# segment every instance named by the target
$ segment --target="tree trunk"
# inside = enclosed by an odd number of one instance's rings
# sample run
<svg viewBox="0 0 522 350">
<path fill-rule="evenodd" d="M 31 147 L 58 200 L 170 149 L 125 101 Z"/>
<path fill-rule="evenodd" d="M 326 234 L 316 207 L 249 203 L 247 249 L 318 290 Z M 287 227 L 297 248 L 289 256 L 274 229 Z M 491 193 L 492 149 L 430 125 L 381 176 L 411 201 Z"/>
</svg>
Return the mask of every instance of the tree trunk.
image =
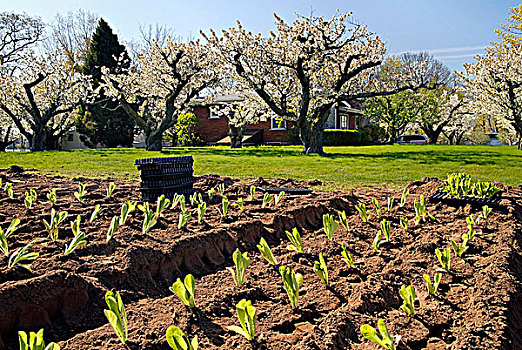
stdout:
<svg viewBox="0 0 522 350">
<path fill-rule="evenodd" d="M 37 125 L 34 126 L 36 126 L 33 131 L 33 135 L 31 140 L 30 141 L 30 151 L 34 152 L 46 150 L 46 138 L 47 134 L 46 134 L 45 130 Z"/>
<path fill-rule="evenodd" d="M 162 151 L 162 147 L 163 133 L 155 132 L 150 133 L 152 134 L 146 135 L 145 145 L 146 143 L 146 150 L 149 151 Z"/>
<path fill-rule="evenodd" d="M 10 125 L 7 129 L 4 137 L 3 140 L 0 140 L 0 152 L 5 152 L 7 147 L 14 143 L 16 140 L 17 139 L 10 140 L 10 136 L 12 127 Z"/>
<path fill-rule="evenodd" d="M 315 154 L 324 155 L 323 144 L 323 123 L 317 123 L 312 126 L 310 124 L 305 130 L 301 130 L 300 133 L 304 148 L 303 149 L 302 154 Z"/>
<path fill-rule="evenodd" d="M 244 133 L 246 130 L 247 125 L 245 124 L 238 127 L 232 124 L 229 124 L 229 128 L 230 132 L 229 135 L 231 139 L 231 148 L 241 148 L 242 146 L 242 140 Z"/>
</svg>

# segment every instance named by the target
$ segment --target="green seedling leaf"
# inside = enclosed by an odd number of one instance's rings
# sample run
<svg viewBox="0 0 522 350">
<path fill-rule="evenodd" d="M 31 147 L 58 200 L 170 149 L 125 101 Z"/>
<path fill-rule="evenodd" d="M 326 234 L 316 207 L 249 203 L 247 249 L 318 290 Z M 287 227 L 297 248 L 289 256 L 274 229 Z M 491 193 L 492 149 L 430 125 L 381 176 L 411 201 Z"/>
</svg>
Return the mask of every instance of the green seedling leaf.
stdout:
<svg viewBox="0 0 522 350">
<path fill-rule="evenodd" d="M 387 200 L 387 207 L 386 207 L 388 212 L 391 212 L 393 208 L 394 201 L 394 197 L 388 197 Z"/>
<path fill-rule="evenodd" d="M 245 273 L 247 268 L 250 264 L 251 260 L 250 259 L 247 252 L 241 253 L 237 248 L 232 255 L 235 266 L 235 270 L 230 267 L 226 267 L 231 273 L 237 286 L 241 286 L 245 281 Z"/>
<path fill-rule="evenodd" d="M 131 213 L 135 211 L 137 205 L 137 201 L 131 201 L 129 202 L 124 202 L 122 206 L 120 211 L 119 222 L 119 226 L 121 226 L 125 225 L 128 218 Z"/>
<path fill-rule="evenodd" d="M 118 227 L 119 217 L 120 216 L 114 216 L 111 221 L 111 223 L 107 232 L 106 239 L 107 244 L 112 238 Z"/>
<path fill-rule="evenodd" d="M 346 244 L 344 243 L 342 243 L 342 253 L 341 251 L 342 260 L 347 263 L 349 267 L 355 268 L 354 262 L 352 254 L 348 253 Z"/>
<path fill-rule="evenodd" d="M 261 237 L 260 242 L 257 246 L 263 257 L 272 265 L 277 265 L 277 261 L 273 255 L 271 250 L 266 241 L 263 237 L 262 239 Z"/>
<path fill-rule="evenodd" d="M 440 263 L 443 270 L 448 271 L 449 271 L 450 267 L 451 255 L 451 251 L 449 247 L 441 251 L 442 250 L 437 249 L 435 251 L 435 253 Z"/>
<path fill-rule="evenodd" d="M 227 197 L 226 196 L 222 196 L 222 206 L 220 210 L 219 208 L 220 215 L 221 213 L 222 218 L 227 218 L 228 213 L 229 201 Z"/>
<path fill-rule="evenodd" d="M 181 329 L 175 326 L 170 326 L 166 332 L 166 336 L 167 342 L 172 349 L 179 350 L 198 350 L 198 339 L 196 334 L 191 342 L 188 338 L 181 330 Z"/>
<path fill-rule="evenodd" d="M 400 226 L 406 231 L 408 231 L 408 219 L 403 217 L 401 217 L 400 220 Z"/>
<path fill-rule="evenodd" d="M 128 332 L 127 319 L 124 305 L 119 292 L 115 294 L 111 291 L 107 291 L 105 295 L 105 300 L 110 310 L 103 310 L 106 316 L 114 331 L 122 343 L 125 345 L 128 339 Z"/>
<path fill-rule="evenodd" d="M 372 199 L 372 203 L 374 206 L 376 213 L 377 218 L 380 218 L 381 216 L 381 208 L 379 203 L 377 199 L 373 198 Z"/>
<path fill-rule="evenodd" d="M 80 183 L 79 183 L 77 192 L 74 192 L 74 196 L 80 203 L 84 203 L 84 197 L 86 194 L 86 189 L 85 191 L 86 186 L 84 184 Z"/>
<path fill-rule="evenodd" d="M 195 293 L 195 282 L 194 277 L 189 273 L 184 279 L 183 283 L 179 277 L 169 288 L 173 293 L 177 295 L 181 302 L 186 306 L 190 308 L 195 307 L 194 297 Z"/>
<path fill-rule="evenodd" d="M 314 265 L 313 269 L 316 274 L 320 278 L 324 285 L 328 287 L 329 283 L 328 278 L 328 272 L 326 263 L 322 254 L 321 252 L 319 255 L 319 261 L 314 261 Z"/>
<path fill-rule="evenodd" d="M 391 223 L 385 219 L 384 218 L 381 222 L 381 232 L 388 242 L 391 240 Z"/>
<path fill-rule="evenodd" d="M 76 234 L 70 244 L 66 246 L 65 254 L 66 256 L 72 253 L 76 248 L 84 246 L 87 244 L 85 232 L 78 232 L 80 233 Z"/>
<path fill-rule="evenodd" d="M 40 254 L 36 252 L 29 252 L 28 250 L 34 246 L 35 242 L 36 241 L 32 241 L 25 246 L 14 251 L 10 256 L 8 262 L 8 268 L 10 269 L 16 266 L 20 266 L 26 269 L 31 272 L 32 272 L 31 268 L 31 264 Z M 31 261 L 31 263 L 21 264 L 23 261 Z"/>
<path fill-rule="evenodd" d="M 265 193 L 263 197 L 262 204 L 261 208 L 265 208 L 265 207 L 269 206 L 273 199 L 273 195 L 269 194 L 270 193 Z"/>
<path fill-rule="evenodd" d="M 244 202 L 242 197 L 238 199 L 233 205 L 235 207 L 239 208 L 242 213 L 244 210 Z"/>
<path fill-rule="evenodd" d="M 297 308 L 299 299 L 299 290 L 303 283 L 303 276 L 299 273 L 297 273 L 293 270 L 284 266 L 280 266 L 279 271 L 282 277 L 283 281 L 284 287 L 290 300 L 292 308 Z"/>
<path fill-rule="evenodd" d="M 409 195 L 409 189 L 405 188 L 404 189 L 401 196 L 400 203 L 400 207 L 402 208 L 406 204 L 407 198 Z"/>
<path fill-rule="evenodd" d="M 365 324 L 361 326 L 360 330 L 364 337 L 376 344 L 387 350 L 396 350 L 396 345 L 400 340 L 400 336 L 397 336 L 395 342 L 393 338 L 388 331 L 382 319 L 378 319 L 378 327 L 379 333 L 376 332 L 378 331 L 369 325 Z"/>
<path fill-rule="evenodd" d="M 255 339 L 255 327 L 257 316 L 256 310 L 251 304 L 251 300 L 242 299 L 236 306 L 237 315 L 240 322 L 241 327 L 235 326 L 230 326 L 226 328 L 233 331 L 243 336 L 248 340 L 251 341 Z"/>
<path fill-rule="evenodd" d="M 365 204 L 361 202 L 362 203 L 357 204 L 355 207 L 359 213 L 361 218 L 363 222 L 368 222 L 367 209 Z"/>
<path fill-rule="evenodd" d="M 333 234 L 337 229 L 339 227 L 339 223 L 335 221 L 333 215 L 328 214 L 324 214 L 322 218 L 323 218 L 323 228 L 329 240 L 333 240 Z"/>
<path fill-rule="evenodd" d="M 251 185 L 250 188 L 250 194 L 248 198 L 249 202 L 250 201 L 254 200 L 255 196 L 256 188 L 254 185 Z"/>
<path fill-rule="evenodd" d="M 407 314 L 411 315 L 415 314 L 415 311 L 414 302 L 416 298 L 415 288 L 411 285 L 407 287 L 403 284 L 399 292 L 400 295 L 403 300 L 403 303 L 401 307 Z"/>
<path fill-rule="evenodd" d="M 186 210 L 188 211 L 182 212 L 180 213 L 179 218 L 178 225 L 178 229 L 180 229 L 186 225 L 190 220 L 191 219 L 191 215 L 190 211 Z"/>
<path fill-rule="evenodd" d="M 274 196 L 274 205 L 278 205 L 281 201 L 285 193 L 286 192 L 282 191 L 280 193 Z"/>
<path fill-rule="evenodd" d="M 198 204 L 197 213 L 198 219 L 198 223 L 201 223 L 203 220 L 205 213 L 207 209 L 207 205 L 206 202 L 202 202 Z"/>
<path fill-rule="evenodd" d="M 57 200 L 57 196 L 56 189 L 52 188 L 47 195 L 47 197 L 52 207 L 53 206 L 56 204 Z"/>
<path fill-rule="evenodd" d="M 171 202 L 171 201 L 162 194 L 157 200 L 156 213 L 157 218 L 162 217 L 162 213 L 164 209 L 170 206 Z"/>
<path fill-rule="evenodd" d="M 427 289 L 429 294 L 434 296 L 438 288 L 442 275 L 441 273 L 436 273 L 435 272 L 433 284 L 429 276 L 430 275 L 424 274 L 423 277 L 426 282 Z"/>
<path fill-rule="evenodd" d="M 31 332 L 30 333 L 28 338 L 27 334 L 23 331 L 19 331 L 18 334 L 20 350 L 60 350 L 60 348 L 57 344 L 53 342 L 46 346 L 43 337 L 43 329 L 40 329 L 37 333 Z"/>
<path fill-rule="evenodd" d="M 91 214 L 89 221 L 91 224 L 94 220 L 95 221 L 102 209 L 100 204 L 96 204 L 94 209 L 92 213 Z"/>
<path fill-rule="evenodd" d="M 285 231 L 286 234 L 291 243 L 292 243 L 286 248 L 290 250 L 294 250 L 300 253 L 304 253 L 304 251 L 300 234 L 297 228 L 293 228 L 291 232 L 287 231 Z"/>
<path fill-rule="evenodd" d="M 338 211 L 338 215 L 340 222 L 340 224 L 344 227 L 346 231 L 349 231 L 349 226 L 347 218 L 346 213 L 345 211 Z"/>
<path fill-rule="evenodd" d="M 110 182 L 108 187 L 106 191 L 106 197 L 109 198 L 111 197 L 116 188 L 116 186 L 114 182 Z"/>
</svg>

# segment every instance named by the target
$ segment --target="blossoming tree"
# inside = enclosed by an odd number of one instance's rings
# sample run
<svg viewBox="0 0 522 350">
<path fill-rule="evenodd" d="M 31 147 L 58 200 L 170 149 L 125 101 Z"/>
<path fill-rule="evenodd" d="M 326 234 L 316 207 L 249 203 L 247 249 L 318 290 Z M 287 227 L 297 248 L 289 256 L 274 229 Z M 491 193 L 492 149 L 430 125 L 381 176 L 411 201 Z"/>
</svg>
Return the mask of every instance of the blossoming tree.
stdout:
<svg viewBox="0 0 522 350">
<path fill-rule="evenodd" d="M 148 51 L 139 56 L 137 62 L 128 69 L 128 74 L 114 75 L 105 70 L 104 76 L 106 95 L 117 100 L 122 108 L 135 120 L 138 127 L 143 131 L 147 150 L 162 150 L 162 138 L 165 131 L 174 126 L 178 115 L 189 112 L 191 108 L 190 103 L 198 94 L 214 85 L 218 80 L 218 75 L 213 66 L 211 57 L 207 53 L 206 46 L 197 41 L 191 41 L 187 43 L 180 43 L 168 38 L 163 46 L 151 45 Z"/>
<path fill-rule="evenodd" d="M 492 42 L 492 46 L 486 48 L 485 54 L 476 56 L 476 63 L 464 64 L 465 71 L 459 75 L 465 84 L 465 89 L 473 98 L 475 108 L 484 115 L 491 115 L 510 129 L 516 132 L 518 139 L 518 149 L 522 149 L 522 16 L 522 5 L 510 9 L 509 23 L 496 30 L 499 42 Z"/>
<path fill-rule="evenodd" d="M 385 51 L 385 44 L 379 37 L 373 34 L 364 26 L 352 23 L 351 13 L 338 13 L 329 20 L 313 16 L 308 18 L 300 16 L 290 25 L 274 13 L 276 30 L 267 37 L 247 31 L 238 21 L 238 26 L 223 31 L 222 37 L 212 30 L 209 35 L 202 33 L 210 44 L 235 71 L 237 80 L 246 85 L 256 93 L 274 113 L 288 120 L 295 120 L 304 148 L 303 153 L 323 153 L 322 138 L 324 126 L 331 109 L 339 102 L 374 96 L 391 94 L 418 86 L 428 86 L 432 80 L 427 74 L 428 70 L 426 65 L 411 61 L 409 65 L 396 69 L 397 79 L 391 84 L 384 84 L 374 79 L 375 69 L 381 64 Z"/>
</svg>

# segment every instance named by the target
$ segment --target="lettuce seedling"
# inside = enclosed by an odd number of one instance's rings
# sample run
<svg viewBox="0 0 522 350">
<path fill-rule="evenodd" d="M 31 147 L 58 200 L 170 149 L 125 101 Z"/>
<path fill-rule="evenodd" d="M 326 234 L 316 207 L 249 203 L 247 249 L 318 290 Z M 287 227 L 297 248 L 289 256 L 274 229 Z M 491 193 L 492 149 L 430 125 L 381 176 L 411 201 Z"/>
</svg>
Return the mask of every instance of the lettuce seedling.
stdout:
<svg viewBox="0 0 522 350">
<path fill-rule="evenodd" d="M 211 189 L 207 191 L 208 197 L 209 197 L 209 201 L 211 201 L 213 198 L 215 193 L 215 189 L 213 188 L 211 188 Z"/>
<path fill-rule="evenodd" d="M 328 213 L 323 215 L 323 228 L 329 240 L 332 240 L 333 236 L 333 234 L 337 229 L 339 227 L 339 223 L 335 221 L 333 215 L 329 215 Z"/>
<path fill-rule="evenodd" d="M 236 306 L 237 315 L 240 322 L 241 327 L 235 326 L 227 326 L 228 329 L 237 333 L 243 336 L 250 341 L 254 340 L 255 336 L 255 326 L 257 317 L 257 313 L 255 308 L 250 304 L 252 304 L 250 300 L 242 299 Z"/>
<path fill-rule="evenodd" d="M 12 183 L 7 182 L 5 185 L 4 189 L 7 193 L 7 194 L 10 199 L 14 199 L 14 192 Z"/>
<path fill-rule="evenodd" d="M 342 253 L 341 251 L 342 260 L 347 263 L 349 267 L 355 268 L 355 267 L 352 254 L 348 253 L 346 244 L 344 243 L 342 243 Z"/>
<path fill-rule="evenodd" d="M 428 216 L 431 220 L 436 221 L 438 220 L 431 214 L 427 211 L 426 206 L 426 200 L 424 196 L 420 194 L 420 198 L 418 202 L 417 203 L 417 199 L 414 199 L 414 207 L 416 215 L 414 219 L 416 224 L 417 224 L 422 220 L 424 223 L 426 220 L 426 216 Z"/>
<path fill-rule="evenodd" d="M 181 203 L 181 201 L 185 199 L 184 195 L 178 194 L 174 194 L 172 201 L 171 208 L 171 209 L 175 209 L 177 206 L 177 205 Z"/>
<path fill-rule="evenodd" d="M 400 220 L 400 226 L 406 231 L 408 231 L 408 219 L 403 217 L 401 217 Z"/>
<path fill-rule="evenodd" d="M 144 214 L 144 220 L 142 226 L 142 232 L 143 234 L 147 234 L 152 228 L 152 227 L 156 225 L 157 221 L 157 215 L 154 211 L 150 210 L 150 211 Z"/>
<path fill-rule="evenodd" d="M 189 199 L 191 206 L 194 206 L 197 202 L 197 193 L 195 193 L 191 195 L 190 194 Z"/>
<path fill-rule="evenodd" d="M 83 183 L 79 183 L 78 187 L 78 191 L 74 192 L 74 196 L 80 203 L 84 203 L 84 197 L 86 194 L 86 187 Z"/>
<path fill-rule="evenodd" d="M 92 213 L 91 214 L 89 222 L 93 223 L 92 222 L 97 218 L 99 213 L 100 213 L 102 209 L 100 204 L 96 204 L 94 209 Z"/>
<path fill-rule="evenodd" d="M 114 216 L 111 221 L 111 223 L 107 232 L 106 237 L 106 242 L 108 243 L 112 238 L 118 227 L 119 220 L 119 216 Z"/>
<path fill-rule="evenodd" d="M 377 218 L 380 218 L 381 216 L 381 208 L 379 203 L 377 199 L 373 198 L 372 199 L 372 203 L 374 206 L 376 213 Z"/>
<path fill-rule="evenodd" d="M 59 344 L 52 342 L 46 346 L 43 337 L 43 333 L 44 329 L 40 329 L 37 333 L 30 332 L 28 337 L 26 332 L 20 330 L 18 333 L 19 344 L 20 350 L 60 350 Z"/>
<path fill-rule="evenodd" d="M 368 222 L 367 209 L 365 204 L 361 202 L 360 204 L 355 205 L 355 207 L 359 213 L 361 218 L 363 222 Z"/>
<path fill-rule="evenodd" d="M 106 191 L 106 197 L 109 198 L 111 197 L 113 193 L 116 188 L 116 186 L 114 182 L 110 182 L 108 187 Z"/>
<path fill-rule="evenodd" d="M 382 241 L 382 231 L 380 230 L 378 230 L 376 235 L 372 243 L 372 247 L 375 253 L 376 252 L 379 256 L 381 253 L 380 248 L 379 248 Z"/>
<path fill-rule="evenodd" d="M 242 197 L 238 199 L 233 205 L 235 207 L 239 208 L 240 210 L 240 212 L 244 212 L 244 202 Z"/>
<path fill-rule="evenodd" d="M 390 222 L 384 218 L 381 222 L 381 231 L 384 236 L 388 242 L 391 240 L 391 222 Z"/>
<path fill-rule="evenodd" d="M 284 266 L 280 266 L 279 271 L 282 277 L 283 281 L 284 287 L 290 300 L 292 308 L 297 308 L 299 299 L 299 290 L 303 284 L 303 276 L 299 273 L 297 273 L 293 270 Z"/>
<path fill-rule="evenodd" d="M 204 217 L 205 213 L 207 209 L 207 205 L 206 202 L 203 202 L 198 204 L 197 213 L 198 219 L 198 223 L 201 223 Z"/>
<path fill-rule="evenodd" d="M 345 211 L 338 211 L 338 215 L 340 222 L 340 224 L 347 230 L 345 231 L 349 231 L 349 226 L 347 218 Z"/>
<path fill-rule="evenodd" d="M 224 196 L 225 191 L 225 187 L 224 183 L 222 183 L 217 186 L 217 192 L 222 196 Z"/>
<path fill-rule="evenodd" d="M 10 256 L 8 262 L 8 270 L 18 265 L 26 269 L 32 273 L 31 266 L 32 262 L 39 256 L 39 252 L 27 252 L 37 241 L 32 241 L 25 246 L 14 251 Z M 21 264 L 22 261 L 32 261 L 29 263 Z"/>
<path fill-rule="evenodd" d="M 16 231 L 17 227 L 21 220 L 17 219 L 13 219 L 13 220 L 9 226 L 6 230 L 3 230 L 0 226 L 0 250 L 7 256 L 9 255 L 9 251 L 7 239 L 14 231 Z"/>
<path fill-rule="evenodd" d="M 180 213 L 179 218 L 178 225 L 178 229 L 180 229 L 186 225 L 190 220 L 191 219 L 191 215 L 190 211 L 186 210 L 188 211 L 182 212 Z"/>
<path fill-rule="evenodd" d="M 449 198 L 453 198 L 468 195 L 472 188 L 471 179 L 471 175 L 464 173 L 455 173 L 449 174 L 446 180 L 444 180 L 444 184 L 441 190 L 446 193 Z"/>
<path fill-rule="evenodd" d="M 400 203 L 399 202 L 401 209 L 406 204 L 407 198 L 409 195 L 409 189 L 405 188 L 404 189 L 401 196 Z"/>
<path fill-rule="evenodd" d="M 81 233 L 80 229 L 81 217 L 82 216 L 78 215 L 75 220 L 70 222 L 71 229 L 73 233 L 74 236 L 76 236 Z"/>
<path fill-rule="evenodd" d="M 47 195 L 47 199 L 48 199 L 51 205 L 52 206 L 56 205 L 57 197 L 56 189 L 52 188 Z"/>
<path fill-rule="evenodd" d="M 316 274 L 320 278 L 324 285 L 328 287 L 329 283 L 327 266 L 323 256 L 321 252 L 319 255 L 319 261 L 314 261 L 314 264 L 313 269 Z"/>
<path fill-rule="evenodd" d="M 186 335 L 181 331 L 181 329 L 175 326 L 169 326 L 166 332 L 166 336 L 167 342 L 172 349 L 179 350 L 198 350 L 198 339 L 197 334 L 190 342 Z"/>
<path fill-rule="evenodd" d="M 394 197 L 388 197 L 387 200 L 387 207 L 386 207 L 388 212 L 391 212 L 393 208 L 394 201 Z"/>
<path fill-rule="evenodd" d="M 406 313 L 410 315 L 414 315 L 415 311 L 414 302 L 416 298 L 415 288 L 411 285 L 407 287 L 404 285 L 402 285 L 399 294 L 403 300 L 403 303 L 401 307 Z"/>
<path fill-rule="evenodd" d="M 250 201 L 254 200 L 255 196 L 256 188 L 254 185 L 251 185 L 250 188 L 250 194 L 248 198 L 249 202 Z"/>
<path fill-rule="evenodd" d="M 261 237 L 260 242 L 257 246 L 260 252 L 265 259 L 272 265 L 277 265 L 277 261 L 274 256 L 272 252 L 265 239 Z"/>
<path fill-rule="evenodd" d="M 489 198 L 493 197 L 496 193 L 500 191 L 500 189 L 496 187 L 497 186 L 493 183 L 489 182 L 482 182 L 478 181 L 477 183 L 473 184 L 472 189 L 471 191 L 474 196 L 481 198 Z"/>
<path fill-rule="evenodd" d="M 110 310 L 104 310 L 104 313 L 112 327 L 114 331 L 122 343 L 125 345 L 128 338 L 128 330 L 127 319 L 124 305 L 119 292 L 115 294 L 111 291 L 107 291 L 105 295 L 105 300 Z"/>
<path fill-rule="evenodd" d="M 482 207 L 482 211 L 481 214 L 483 219 L 486 220 L 487 220 L 488 217 L 492 210 L 492 208 L 491 208 L 486 205 Z"/>
<path fill-rule="evenodd" d="M 474 214 L 470 214 L 466 219 L 468 230 L 469 234 L 470 233 L 474 231 L 475 222 L 475 219 L 473 215 Z"/>
<path fill-rule="evenodd" d="M 194 297 L 195 293 L 195 282 L 194 278 L 192 274 L 187 274 L 184 279 L 183 283 L 180 278 L 177 278 L 176 282 L 173 283 L 171 287 L 169 287 L 170 291 L 177 295 L 181 302 L 186 306 L 190 308 L 195 307 Z"/>
<path fill-rule="evenodd" d="M 162 212 L 165 208 L 169 207 L 171 203 L 170 199 L 166 198 L 165 195 L 162 194 L 161 196 L 157 198 L 156 215 L 158 218 L 162 216 Z"/>
<path fill-rule="evenodd" d="M 28 191 L 25 192 L 25 196 L 24 203 L 26 208 L 28 209 L 32 209 L 33 203 L 35 202 L 37 198 L 37 194 L 35 190 L 34 189 L 30 189 L 29 193 Z"/>
<path fill-rule="evenodd" d="M 235 270 L 230 267 L 226 267 L 231 273 L 237 286 L 241 286 L 245 281 L 245 273 L 247 268 L 250 264 L 251 260 L 250 259 L 247 252 L 241 253 L 237 248 L 233 254 L 233 259 L 235 266 Z"/>
<path fill-rule="evenodd" d="M 461 243 L 457 243 L 453 240 L 450 240 L 453 250 L 456 256 L 461 257 L 463 253 L 467 250 L 467 244 L 468 240 L 467 239 L 467 235 L 463 235 L 463 242 Z"/>
<path fill-rule="evenodd" d="M 269 206 L 272 201 L 273 197 L 273 195 L 266 193 L 265 193 L 263 197 L 262 204 L 261 208 L 266 208 L 264 207 Z"/>
<path fill-rule="evenodd" d="M 365 338 L 387 350 L 395 350 L 400 340 L 401 336 L 395 336 L 395 341 L 389 332 L 382 319 L 378 319 L 378 326 L 379 334 L 376 329 L 367 324 L 362 325 L 360 329 L 361 332 Z"/>
<path fill-rule="evenodd" d="M 69 245 L 66 245 L 65 253 L 65 257 L 66 256 L 73 252 L 76 248 L 84 246 L 87 244 L 85 232 L 81 231 L 77 234 L 76 234 Z"/>
<path fill-rule="evenodd" d="M 58 238 L 58 227 L 60 223 L 64 221 L 67 217 L 68 216 L 68 212 L 67 211 L 63 211 L 58 213 L 52 208 L 50 221 L 48 223 L 44 218 L 43 221 L 44 225 L 52 241 L 55 242 Z"/>
<path fill-rule="evenodd" d="M 289 242 L 293 243 L 286 247 L 288 248 L 287 249 L 296 251 L 300 253 L 304 253 L 301 237 L 299 232 L 297 228 L 293 228 L 292 231 L 293 232 L 285 231 L 287 238 L 291 241 Z"/>
<path fill-rule="evenodd" d="M 281 201 L 285 193 L 286 192 L 282 191 L 280 193 L 274 196 L 274 205 L 278 205 Z"/>
<path fill-rule="evenodd" d="M 423 277 L 426 282 L 427 289 L 429 294 L 434 296 L 438 288 L 442 275 L 441 273 L 435 273 L 434 276 L 434 280 L 432 284 L 430 277 L 426 274 L 423 274 Z"/>
<path fill-rule="evenodd" d="M 435 253 L 441 265 L 443 270 L 448 271 L 449 271 L 450 267 L 451 255 L 451 251 L 449 247 L 447 248 L 442 250 L 442 251 L 438 249 L 435 250 Z"/>
<path fill-rule="evenodd" d="M 122 206 L 120 211 L 119 226 L 124 226 L 130 214 L 135 211 L 137 205 L 137 201 L 131 201 L 129 202 L 124 202 Z"/>
<path fill-rule="evenodd" d="M 221 214 L 222 218 L 227 218 L 228 213 L 229 201 L 227 197 L 226 196 L 222 196 L 222 205 L 221 209 L 218 209 L 220 214 Z"/>
</svg>

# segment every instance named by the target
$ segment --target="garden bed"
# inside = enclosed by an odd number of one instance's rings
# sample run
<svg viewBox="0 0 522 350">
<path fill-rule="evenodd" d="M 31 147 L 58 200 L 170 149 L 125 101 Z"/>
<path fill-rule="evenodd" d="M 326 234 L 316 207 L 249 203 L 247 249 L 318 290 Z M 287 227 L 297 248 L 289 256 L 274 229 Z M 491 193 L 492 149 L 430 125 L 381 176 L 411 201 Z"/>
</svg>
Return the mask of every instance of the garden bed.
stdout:
<svg viewBox="0 0 522 350">
<path fill-rule="evenodd" d="M 11 252 L 35 239 L 35 250 L 41 254 L 32 265 L 33 273 L 20 268 L 7 270 L 7 257 L 0 258 L 0 300 L 3 309 L 0 318 L 1 347 L 17 348 L 16 330 L 36 330 L 43 328 L 46 341 L 57 341 L 63 349 L 124 349 L 102 313 L 106 307 L 103 296 L 107 290 L 119 291 L 126 306 L 129 322 L 129 348 L 134 349 L 168 349 L 164 331 L 175 324 L 192 338 L 197 333 L 201 349 L 317 349 L 376 349 L 358 330 L 365 323 L 375 326 L 379 318 L 383 318 L 391 334 L 403 336 L 398 349 L 522 349 L 522 247 L 522 188 L 504 187 L 503 204 L 509 212 L 494 211 L 461 259 L 452 255 L 451 273 L 444 273 L 436 297 L 428 296 L 422 274 L 433 275 L 439 265 L 434 250 L 448 246 L 450 239 L 458 240 L 467 230 L 465 217 L 477 210 L 470 206 L 455 208 L 442 203 L 428 203 L 428 209 L 439 221 L 414 224 L 413 198 L 434 194 L 440 183 L 429 179 L 409 184 L 410 195 L 403 209 L 397 205 L 401 192 L 384 188 L 355 191 L 351 193 L 313 191 L 310 195 L 286 195 L 278 206 L 261 209 L 262 193 L 257 193 L 254 201 L 245 201 L 245 213 L 231 206 L 229 219 L 222 220 L 217 212 L 221 202 L 218 196 L 211 202 L 203 223 L 198 225 L 194 217 L 184 229 L 177 229 L 179 209 L 168 209 L 155 227 L 146 235 L 141 234 L 142 214 L 137 209 L 126 225 L 119 228 L 110 242 L 105 242 L 107 229 L 113 216 L 118 215 L 123 201 L 139 200 L 139 183 L 115 181 L 117 188 L 112 198 L 104 197 L 109 181 L 81 179 L 49 178 L 24 173 L 0 172 L 3 179 L 13 183 L 15 199 L 8 198 L 4 191 L 0 191 L 0 225 L 4 228 L 16 217 L 21 220 L 19 228 L 9 239 Z M 279 263 L 301 272 L 305 278 L 297 310 L 291 308 L 278 271 L 267 263 L 255 247 L 262 236 L 266 239 Z M 239 325 L 234 306 L 243 298 L 251 300 L 258 312 L 257 343 L 253 344 L 226 328 L 231 325 Z M 371 205 L 371 198 L 377 198 L 383 208 L 389 195 L 397 198 L 390 214 L 384 207 L 381 216 L 392 222 L 391 241 L 381 244 L 382 255 L 374 253 L 371 244 L 380 224 Z M 44 195 L 52 188 L 58 189 L 57 211 L 67 210 L 70 216 L 62 226 L 58 243 L 51 242 L 41 220 L 49 218 L 50 206 Z M 203 192 L 224 182 L 227 187 L 225 193 L 233 204 L 239 197 L 247 198 L 250 184 L 213 176 L 197 178 L 195 188 Z M 196 310 L 187 310 L 168 288 L 176 279 L 189 273 L 196 277 Z M 226 267 L 233 266 L 231 255 L 236 248 L 248 252 L 252 262 L 247 271 L 247 284 L 237 288 Z M 338 210 L 346 210 L 350 227 L 349 233 L 341 225 L 330 242 L 322 230 L 322 214 L 337 214 Z M 73 237 L 68 222 L 82 214 L 82 228 L 87 234 L 87 245 L 64 257 L 64 247 Z M 403 284 L 414 286 L 417 292 L 416 315 L 410 316 L 403 313 L 398 291 Z M 305 255 L 287 249 L 288 242 L 284 232 L 297 226 L 302 233 Z M 318 183 L 287 180 L 265 181 L 259 178 L 254 185 L 269 187 L 310 188 Z M 331 286 L 326 288 L 312 270 L 320 252 L 328 264 Z M 40 195 L 33 209 L 25 209 L 22 192 L 32 188 Z M 363 224 L 354 206 L 359 201 L 365 202 L 370 210 L 370 221 Z M 340 259 L 342 241 L 354 256 L 355 268 L 351 268 Z M 87 185 L 85 205 L 73 197 L 79 181 Z M 97 220 L 88 224 L 88 217 L 97 203 L 103 208 Z M 398 225 L 401 216 L 410 219 L 409 231 L 405 231 Z"/>
</svg>

